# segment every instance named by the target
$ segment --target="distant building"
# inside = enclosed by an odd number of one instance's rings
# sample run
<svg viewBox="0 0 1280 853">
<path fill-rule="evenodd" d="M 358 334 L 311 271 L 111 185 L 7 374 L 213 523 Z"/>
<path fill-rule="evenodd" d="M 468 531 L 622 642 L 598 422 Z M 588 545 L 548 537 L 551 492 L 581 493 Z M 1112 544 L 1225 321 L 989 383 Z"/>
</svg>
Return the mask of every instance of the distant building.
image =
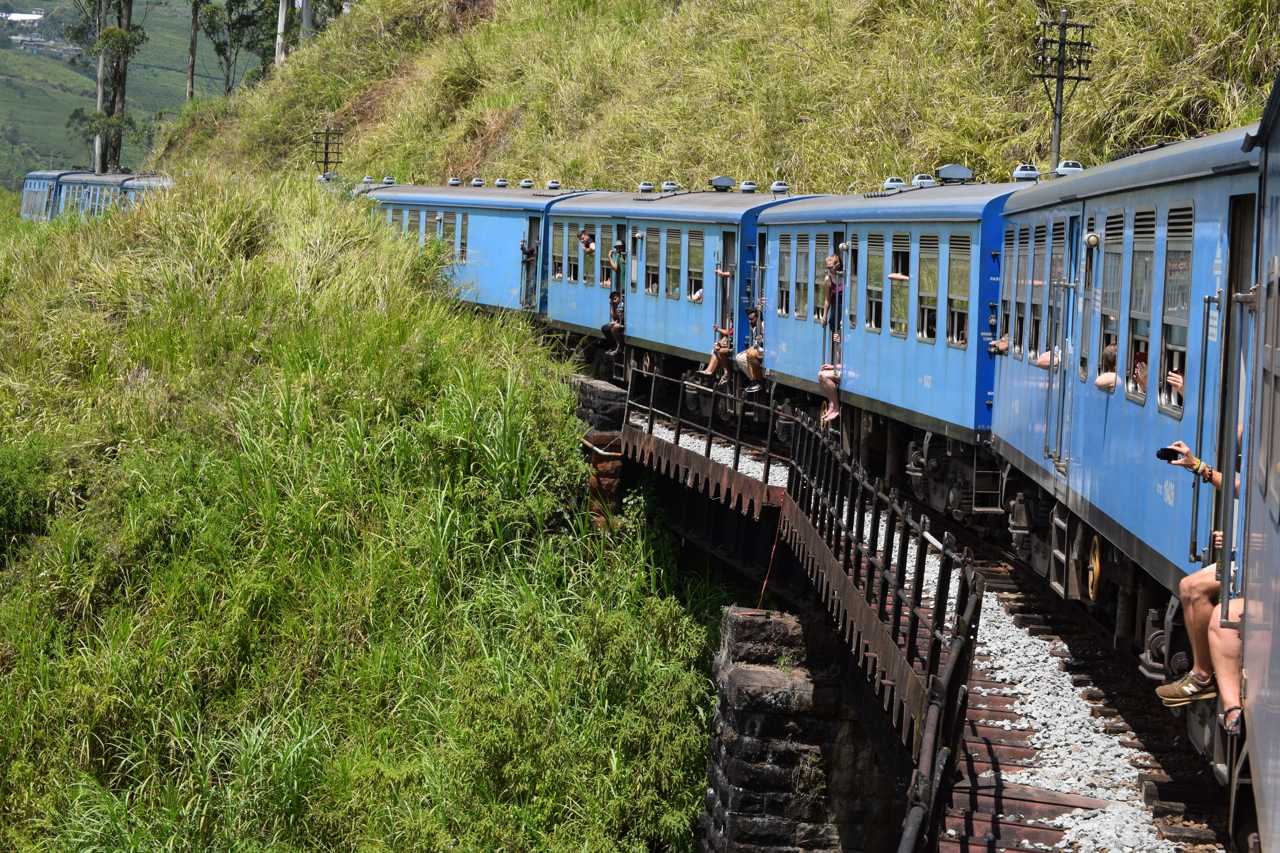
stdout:
<svg viewBox="0 0 1280 853">
<path fill-rule="evenodd" d="M 19 34 L 8 37 L 18 49 L 32 54 L 49 56 L 64 60 L 79 58 L 83 53 L 83 49 L 62 40 L 52 40 L 30 35 Z"/>
<path fill-rule="evenodd" d="M 17 13 L 19 12 L 6 13 L 0 12 L 0 20 L 6 21 L 11 25 L 21 27 L 27 29 L 34 29 L 45 16 L 44 9 L 37 9 L 27 13 Z"/>
</svg>

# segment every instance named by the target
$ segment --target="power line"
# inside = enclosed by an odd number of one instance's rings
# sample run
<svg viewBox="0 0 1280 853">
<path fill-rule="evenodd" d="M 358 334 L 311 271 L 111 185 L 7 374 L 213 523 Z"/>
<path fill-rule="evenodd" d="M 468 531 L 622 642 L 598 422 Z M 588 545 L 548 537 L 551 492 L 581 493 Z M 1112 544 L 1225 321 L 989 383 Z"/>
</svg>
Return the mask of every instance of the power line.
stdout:
<svg viewBox="0 0 1280 853">
<path fill-rule="evenodd" d="M 1061 128 L 1066 103 L 1074 94 L 1079 84 L 1092 79 L 1089 75 L 1093 45 L 1086 37 L 1093 24 L 1069 21 L 1067 9 L 1062 7 L 1057 20 L 1041 19 L 1039 23 L 1039 34 L 1035 40 L 1034 76 L 1041 80 L 1053 111 L 1053 122 L 1051 142 L 1051 172 L 1056 169 L 1060 161 Z M 1066 91 L 1066 82 L 1071 82 L 1070 91 Z M 1055 83 L 1052 91 L 1049 84 L 1051 80 Z"/>
</svg>

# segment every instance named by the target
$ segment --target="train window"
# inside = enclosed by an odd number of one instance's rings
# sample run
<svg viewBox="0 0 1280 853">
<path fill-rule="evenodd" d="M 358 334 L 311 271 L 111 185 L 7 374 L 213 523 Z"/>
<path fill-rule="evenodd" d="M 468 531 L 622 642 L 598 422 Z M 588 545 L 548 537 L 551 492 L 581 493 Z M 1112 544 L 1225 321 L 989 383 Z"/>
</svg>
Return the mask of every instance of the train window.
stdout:
<svg viewBox="0 0 1280 853">
<path fill-rule="evenodd" d="M 1107 215 L 1103 239 L 1103 260 L 1100 317 L 1101 332 L 1100 337 L 1100 350 L 1118 346 L 1118 321 L 1123 259 L 1123 240 L 1125 215 L 1123 211 Z M 1100 358 L 1099 371 L 1102 366 Z"/>
<path fill-rule="evenodd" d="M 796 265 L 793 305 L 795 319 L 803 319 L 807 317 L 812 276 L 810 234 L 798 234 L 795 239 Z"/>
<path fill-rule="evenodd" d="M 1152 291 L 1154 272 L 1155 210 L 1140 210 L 1135 213 L 1134 220 L 1131 258 L 1129 320 L 1125 387 L 1127 396 L 1140 404 L 1145 403 L 1148 378 L 1148 361 L 1150 338 Z"/>
<path fill-rule="evenodd" d="M 1051 231 L 1051 244 L 1049 255 L 1047 304 L 1048 322 L 1046 345 L 1045 349 L 1053 353 L 1051 364 L 1062 356 L 1056 350 L 1060 341 L 1064 340 L 1062 330 L 1059 325 L 1062 321 L 1061 310 L 1066 298 L 1065 280 L 1066 276 L 1066 220 L 1058 220 L 1053 223 Z"/>
<path fill-rule="evenodd" d="M 1022 358 L 1025 339 L 1025 323 L 1027 299 L 1029 287 L 1030 228 L 1024 227 L 1019 229 L 1018 240 L 1014 328 L 1014 335 L 1009 349 L 1013 357 Z"/>
<path fill-rule="evenodd" d="M 632 231 L 630 254 L 626 260 L 629 271 L 630 290 L 634 294 L 638 289 L 639 273 L 642 245 L 642 233 L 637 229 Z"/>
<path fill-rule="evenodd" d="M 406 235 L 408 233 L 411 211 L 407 208 L 398 208 L 400 229 L 402 235 Z"/>
<path fill-rule="evenodd" d="M 1030 297 L 1029 309 L 1030 313 L 1029 331 L 1030 335 L 1027 346 L 1028 355 L 1034 358 L 1046 349 L 1043 332 L 1043 316 L 1044 312 L 1047 241 L 1047 227 L 1042 224 L 1034 228 L 1034 247 L 1031 254 Z"/>
<path fill-rule="evenodd" d="M 645 293 L 654 296 L 658 294 L 660 286 L 660 238 L 661 233 L 659 228 L 648 228 L 646 232 L 645 247 Z"/>
<path fill-rule="evenodd" d="M 766 273 L 767 243 L 767 236 L 763 233 L 758 233 L 756 252 L 754 260 L 754 292 L 749 296 L 753 305 L 756 300 L 761 300 L 765 298 L 767 282 Z"/>
<path fill-rule="evenodd" d="M 850 234 L 847 243 L 844 260 L 845 270 L 845 292 L 848 305 L 849 329 L 856 329 L 858 296 L 859 291 L 858 282 L 859 236 L 855 234 Z"/>
<path fill-rule="evenodd" d="M 1159 393 L 1158 404 L 1162 411 L 1180 418 L 1184 404 L 1184 389 L 1169 385 L 1168 375 L 1175 372 L 1181 379 L 1186 377 L 1188 333 L 1191 292 L 1192 259 L 1194 228 L 1194 210 L 1190 205 L 1169 210 L 1167 219 L 1161 337 L 1161 361 L 1158 382 Z"/>
<path fill-rule="evenodd" d="M 921 235 L 919 242 L 919 282 L 917 300 L 917 338 L 923 341 L 932 342 L 936 341 L 937 313 L 937 304 L 939 285 L 939 239 L 937 235 Z"/>
<path fill-rule="evenodd" d="M 678 229 L 667 229 L 666 234 L 665 256 L 666 260 L 666 297 L 673 299 L 680 299 L 681 275 L 681 244 L 682 232 Z"/>
<path fill-rule="evenodd" d="M 578 223 L 568 223 L 568 232 L 569 242 L 566 252 L 566 270 L 565 277 L 571 284 L 580 281 L 581 259 L 582 248 L 581 241 L 581 228 Z"/>
<path fill-rule="evenodd" d="M 882 327 L 884 268 L 884 236 L 879 234 L 870 234 L 868 238 L 867 271 L 867 308 L 866 329 L 879 332 Z"/>
<path fill-rule="evenodd" d="M 906 337 L 908 326 L 909 294 L 911 275 L 910 252 L 910 235 L 896 233 L 893 237 L 890 280 L 890 315 L 889 322 L 891 334 L 902 337 Z"/>
<path fill-rule="evenodd" d="M 818 322 L 825 322 L 825 310 L 839 310 L 827 306 L 828 292 L 826 274 L 826 258 L 832 254 L 831 243 L 831 234 L 822 233 L 815 236 L 814 259 L 814 266 L 813 321 Z"/>
<path fill-rule="evenodd" d="M 394 223 L 395 207 L 387 207 L 385 215 L 385 220 L 388 225 L 393 225 Z"/>
<path fill-rule="evenodd" d="M 457 213 L 449 212 L 444 215 L 442 238 L 445 245 L 446 256 L 451 260 L 455 259 L 456 255 L 456 235 Z"/>
<path fill-rule="evenodd" d="M 563 223 L 556 222 L 552 225 L 551 268 L 552 280 L 559 280 L 563 278 L 564 272 L 564 248 L 565 228 Z"/>
<path fill-rule="evenodd" d="M 597 259 L 600 254 L 599 250 L 591 251 L 584 245 L 583 250 L 582 278 L 583 284 L 593 284 L 596 280 Z M 598 247 L 602 244 L 602 236 L 597 225 L 585 224 L 584 228 L 588 235 L 588 240 Z"/>
<path fill-rule="evenodd" d="M 1011 332 L 1011 322 L 1015 288 L 1014 276 L 1015 262 L 1014 250 L 1015 242 L 1014 231 L 1012 228 L 1005 230 L 1002 259 L 1003 272 L 1002 290 L 1002 301 L 999 334 L 999 338 L 1008 340 Z"/>
<path fill-rule="evenodd" d="M 778 300 L 777 315 L 787 317 L 790 313 L 790 282 L 791 236 L 784 234 L 779 236 L 778 261 Z"/>
<path fill-rule="evenodd" d="M 461 263 L 466 263 L 468 256 L 468 251 L 467 247 L 469 226 L 469 213 L 463 212 L 460 217 L 458 261 Z"/>
<path fill-rule="evenodd" d="M 690 230 L 688 238 L 686 292 L 687 296 L 692 302 L 703 302 L 704 274 L 704 232 Z"/>
<path fill-rule="evenodd" d="M 1258 464 L 1267 466 L 1266 478 L 1258 477 L 1259 489 L 1265 488 L 1267 499 L 1274 519 L 1280 522 L 1280 256 L 1273 254 L 1269 261 L 1262 262 L 1267 273 L 1263 278 L 1263 286 L 1261 290 L 1264 345 L 1260 347 L 1261 377 L 1261 399 L 1258 403 L 1260 426 L 1269 416 L 1269 425 L 1258 429 L 1259 440 L 1256 453 L 1259 458 Z M 1273 244 L 1277 236 L 1273 233 L 1267 240 Z M 1276 202 L 1274 195 L 1270 201 L 1274 212 Z M 1266 400 L 1270 397 L 1270 411 L 1266 411 Z M 1267 180 L 1275 180 L 1270 173 Z M 1274 219 L 1274 213 L 1268 215 Z"/>
<path fill-rule="evenodd" d="M 1086 246 L 1082 282 L 1079 354 L 1079 377 L 1082 382 L 1088 380 L 1089 370 L 1088 364 L 1092 340 L 1092 331 L 1091 316 L 1093 308 L 1095 257 L 1095 249 Z M 1092 234 L 1096 226 L 1096 219 L 1091 215 L 1087 220 L 1085 234 Z"/>
<path fill-rule="evenodd" d="M 971 277 L 971 262 L 970 258 L 971 242 L 969 235 L 953 234 L 949 237 L 946 291 L 947 297 L 947 339 L 949 344 L 964 348 L 967 344 L 967 332 L 969 305 L 969 293 Z"/>
</svg>

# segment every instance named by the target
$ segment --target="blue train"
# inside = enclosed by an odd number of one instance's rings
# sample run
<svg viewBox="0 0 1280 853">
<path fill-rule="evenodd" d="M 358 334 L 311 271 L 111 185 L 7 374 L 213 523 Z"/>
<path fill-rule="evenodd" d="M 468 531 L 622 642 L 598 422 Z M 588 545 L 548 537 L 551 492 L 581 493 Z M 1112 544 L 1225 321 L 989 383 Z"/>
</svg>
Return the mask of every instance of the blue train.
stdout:
<svg viewBox="0 0 1280 853">
<path fill-rule="evenodd" d="M 1246 739 L 1227 737 L 1207 701 L 1183 709 L 1191 737 L 1233 789 L 1233 815 L 1242 840 L 1256 829 L 1265 849 L 1280 850 L 1280 757 L 1269 736 L 1280 729 L 1280 672 L 1271 627 L 1280 571 L 1280 208 L 1280 80 L 1259 126 L 1158 147 L 1055 181 L 980 184 L 961 166 L 942 167 L 937 185 L 837 196 L 794 195 L 780 182 L 766 189 L 717 177 L 707 192 L 644 183 L 634 192 L 562 189 L 558 183 L 453 181 L 440 188 L 365 181 L 360 188 L 390 225 L 418 242 L 443 241 L 459 298 L 490 309 L 524 311 L 590 349 L 598 346 L 613 292 L 626 302 L 626 348 L 614 367 L 620 377 L 640 362 L 674 376 L 693 376 L 727 328 L 736 352 L 749 343 L 748 308 L 763 307 L 765 370 L 780 405 L 816 409 L 824 393 L 818 370 L 828 366 L 841 412 L 833 427 L 862 465 L 908 487 L 937 510 L 1001 536 L 1065 599 L 1077 602 L 1113 627 L 1117 647 L 1138 655 L 1144 675 L 1163 682 L 1187 673 L 1193 661 L 1178 601 L 1181 580 L 1205 566 L 1241 564 L 1240 575 L 1224 584 L 1223 598 L 1243 601 Z M 45 219 L 82 206 L 87 175 L 33 172 L 24 188 L 23 215 Z M 1154 451 L 1180 440 L 1221 471 L 1240 470 L 1238 501 L 1157 458 Z M 731 369 L 732 398 L 757 394 Z M 1226 531 L 1225 548 L 1215 549 L 1213 531 Z"/>
<path fill-rule="evenodd" d="M 73 213 L 82 216 L 94 216 L 113 208 L 124 207 L 138 202 L 150 191 L 172 187 L 172 181 L 166 177 L 155 175 L 137 175 L 125 173 L 99 174 L 79 170 L 61 171 L 33 171 L 25 176 L 22 190 L 20 216 L 25 220 L 46 221 Z"/>
</svg>

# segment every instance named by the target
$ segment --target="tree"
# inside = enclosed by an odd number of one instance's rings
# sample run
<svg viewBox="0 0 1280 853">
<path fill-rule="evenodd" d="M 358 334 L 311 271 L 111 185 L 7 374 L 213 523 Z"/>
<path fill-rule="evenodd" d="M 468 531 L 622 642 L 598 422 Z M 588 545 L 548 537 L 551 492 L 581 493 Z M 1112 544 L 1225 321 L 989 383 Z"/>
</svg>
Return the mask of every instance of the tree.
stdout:
<svg viewBox="0 0 1280 853">
<path fill-rule="evenodd" d="M 242 52 L 252 44 L 260 21 L 259 6 L 252 0 L 218 0 L 218 2 L 209 2 L 200 11 L 201 29 L 210 40 L 223 73 L 224 94 L 230 94 L 236 81 L 236 73 Z"/>
<path fill-rule="evenodd" d="M 199 25 L 199 16 L 202 5 L 202 0 L 191 0 L 191 10 L 189 44 L 186 83 L 186 97 L 188 101 L 193 100 L 195 90 L 194 86 Z"/>
<path fill-rule="evenodd" d="M 111 65 L 111 78 L 112 100 L 110 115 L 111 121 L 107 126 L 104 158 L 106 168 L 111 171 L 119 171 L 124 133 L 128 126 L 126 115 L 126 96 L 128 64 L 146 39 L 145 32 L 132 22 L 134 0 L 115 0 L 116 25 L 104 30 L 98 40 L 99 49 L 108 57 Z"/>
</svg>

